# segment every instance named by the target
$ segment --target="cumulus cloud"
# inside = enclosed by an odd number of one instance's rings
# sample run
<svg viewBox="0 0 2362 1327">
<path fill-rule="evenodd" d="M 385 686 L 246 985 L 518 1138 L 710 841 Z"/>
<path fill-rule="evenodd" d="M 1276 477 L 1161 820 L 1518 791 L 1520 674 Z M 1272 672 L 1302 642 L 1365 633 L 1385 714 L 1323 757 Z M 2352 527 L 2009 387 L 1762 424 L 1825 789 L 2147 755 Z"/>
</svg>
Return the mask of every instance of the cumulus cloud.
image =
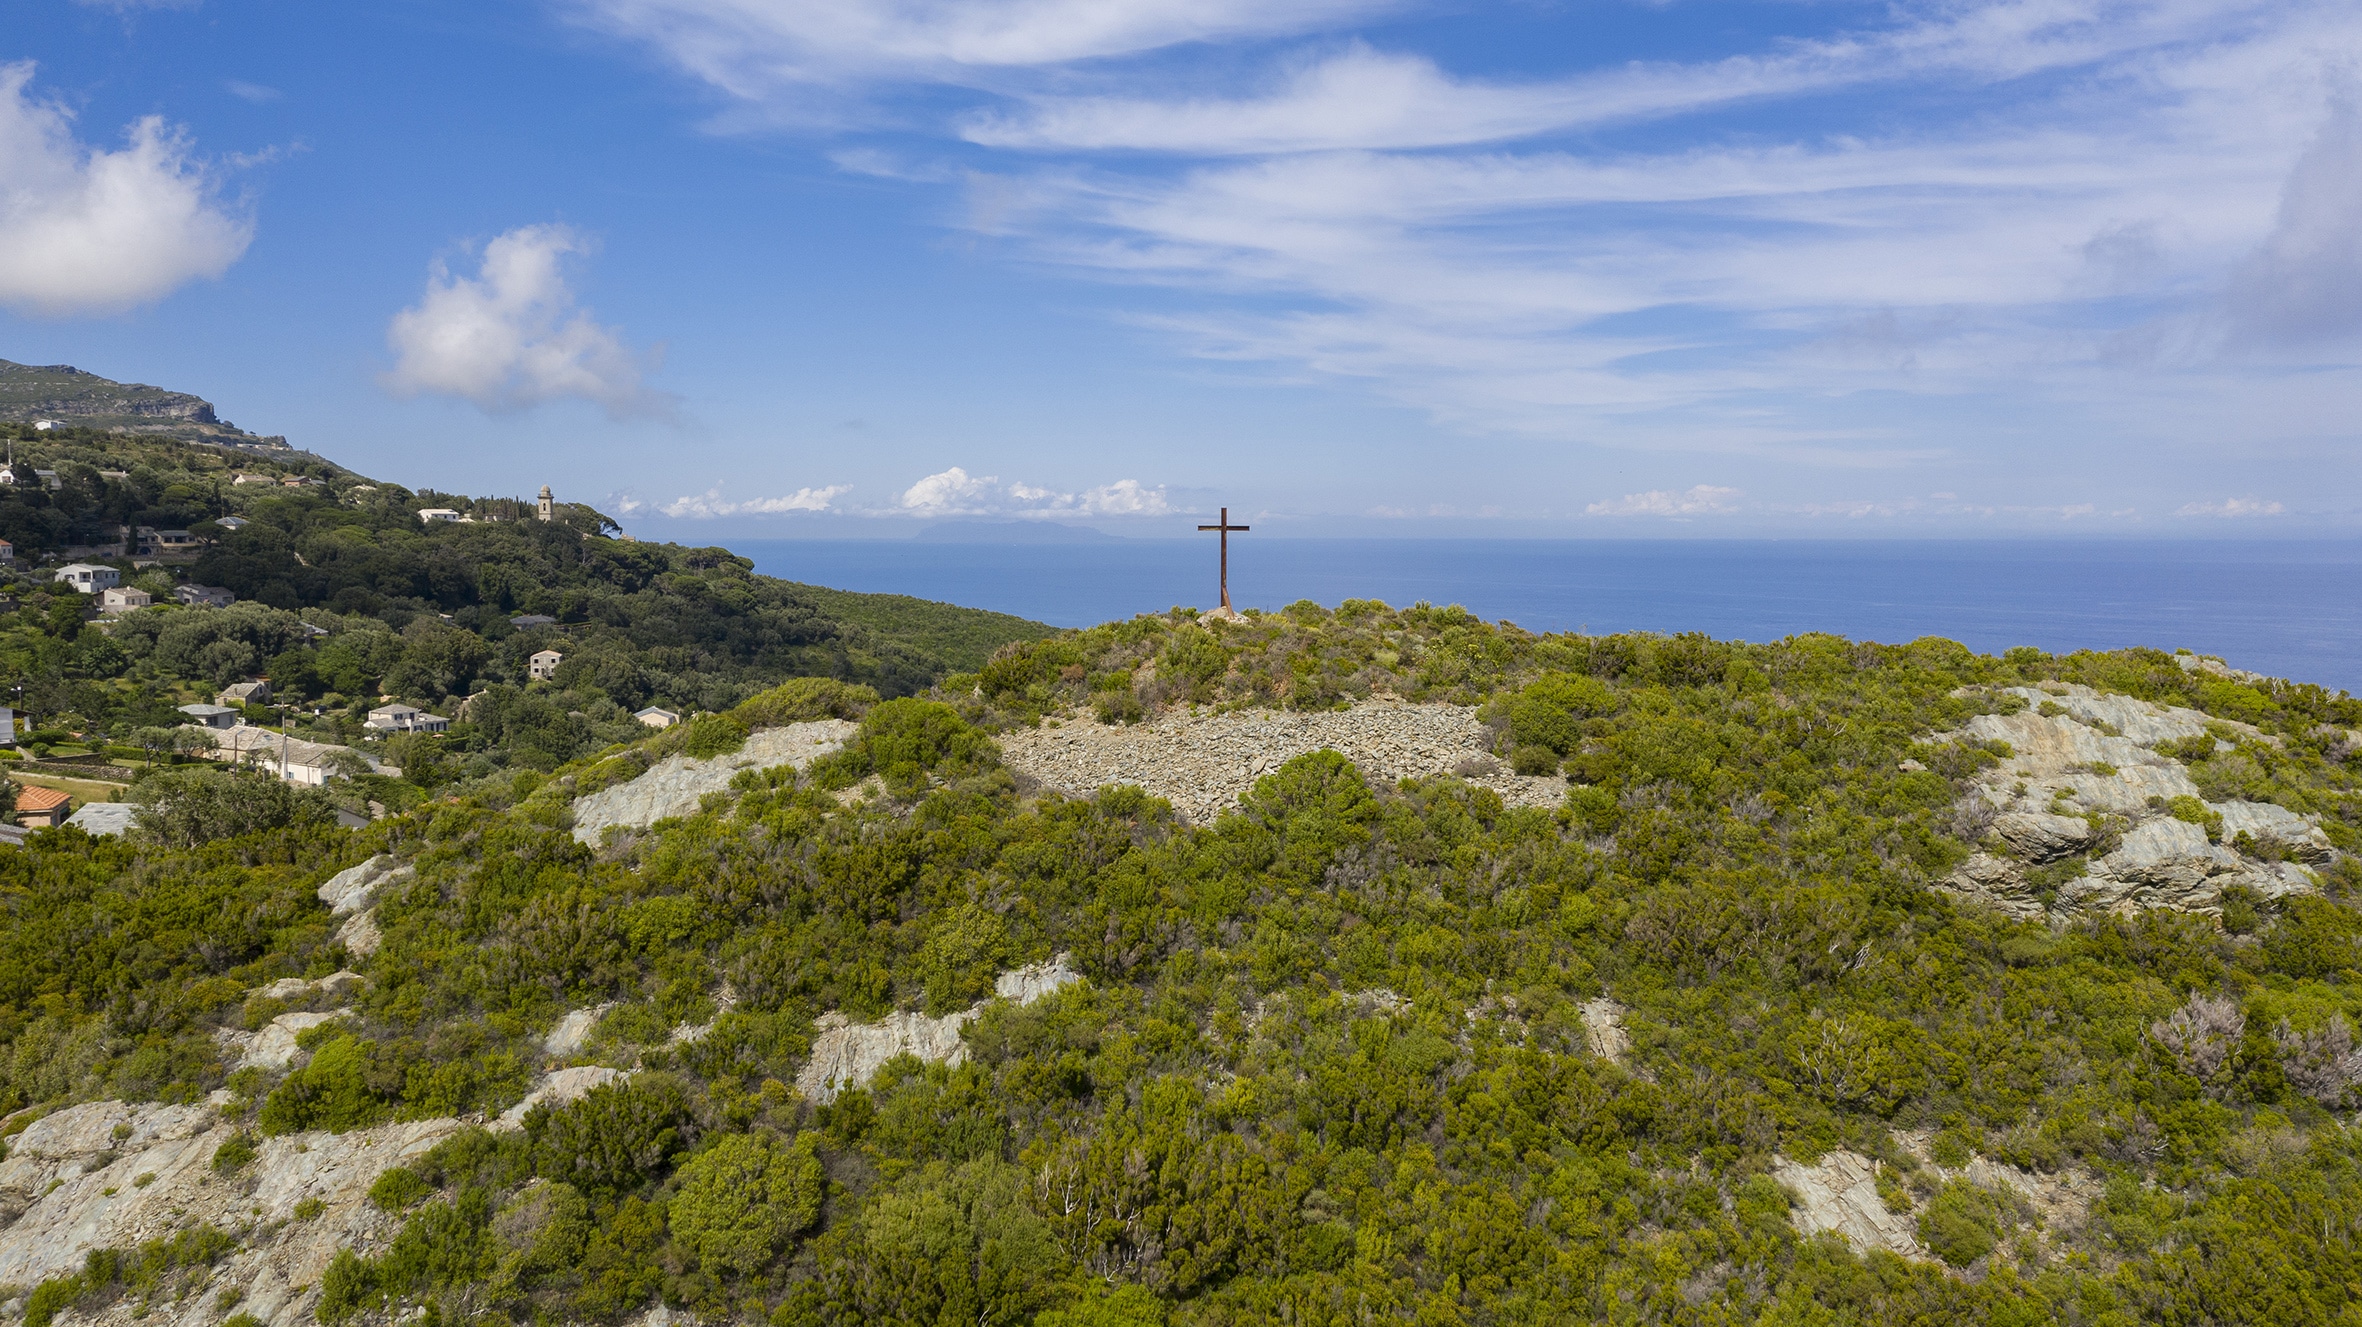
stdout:
<svg viewBox="0 0 2362 1327">
<path fill-rule="evenodd" d="M 2278 501 L 2269 501 L 2250 496 L 2228 498 L 2219 503 L 2191 502 L 2177 509 L 2175 515 L 2181 517 L 2224 518 L 2251 518 L 2274 517 L 2284 514 L 2284 505 Z"/>
<path fill-rule="evenodd" d="M 73 137 L 71 113 L 28 93 L 35 66 L 27 62 L 0 66 L 0 306 L 50 316 L 118 312 L 161 298 L 193 279 L 217 277 L 244 254 L 253 237 L 252 221 L 221 199 L 215 174 L 194 158 L 187 133 L 151 115 L 131 124 L 121 150 L 110 151 L 84 146 Z"/>
<path fill-rule="evenodd" d="M 1685 517 L 1726 513 L 1737 510 L 1735 502 L 1742 492 L 1735 488 L 1707 485 L 1698 485 L 1684 491 L 1654 490 L 1631 494 L 1612 500 L 1593 503 L 1584 509 L 1587 516 L 1630 516 Z"/>
<path fill-rule="evenodd" d="M 383 382 L 398 395 L 437 394 L 461 397 L 489 411 L 515 410 L 570 396 L 596 403 L 616 417 L 666 413 L 674 399 L 647 389 L 643 380 L 658 356 L 628 348 L 617 328 L 603 326 L 579 306 L 565 275 L 563 258 L 589 252 L 592 244 L 565 225 L 531 225 L 507 231 L 484 246 L 478 273 L 472 277 L 454 274 L 440 259 L 433 264 L 422 302 L 393 316 L 386 335 L 397 362 Z"/>
<path fill-rule="evenodd" d="M 737 500 L 725 499 L 718 484 L 701 495 L 683 496 L 661 503 L 650 503 L 628 498 L 617 504 L 626 516 L 649 510 L 676 518 L 708 519 L 728 516 L 830 511 L 837 498 L 852 490 L 850 485 L 839 484 L 820 487 L 803 487 L 791 494 Z"/>
<path fill-rule="evenodd" d="M 1098 487 L 1068 492 L 1015 481 L 1004 483 L 996 476 L 974 476 L 956 466 L 916 481 L 901 496 L 895 514 L 923 517 L 980 516 L 1027 518 L 1141 516 L 1162 516 L 1174 512 L 1163 486 L 1149 487 L 1129 478 Z"/>
</svg>

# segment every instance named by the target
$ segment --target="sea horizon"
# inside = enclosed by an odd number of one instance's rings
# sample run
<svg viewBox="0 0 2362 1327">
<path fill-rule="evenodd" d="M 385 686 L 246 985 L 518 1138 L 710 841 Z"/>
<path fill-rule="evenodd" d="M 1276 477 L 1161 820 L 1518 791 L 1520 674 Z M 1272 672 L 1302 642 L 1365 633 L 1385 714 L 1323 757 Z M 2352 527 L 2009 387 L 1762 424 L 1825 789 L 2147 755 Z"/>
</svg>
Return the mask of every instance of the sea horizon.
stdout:
<svg viewBox="0 0 2362 1327">
<path fill-rule="evenodd" d="M 1721 539 L 1363 538 L 1241 535 L 1230 549 L 1233 604 L 1272 611 L 1306 598 L 1332 608 L 1345 598 L 1450 605 L 1534 631 L 1699 631 L 1720 638 L 1763 642 L 1813 630 L 1890 643 L 1938 635 L 1987 653 L 2027 644 L 2053 652 L 2142 646 L 2219 656 L 2235 668 L 2362 692 L 2362 539 Z M 900 594 L 1014 614 L 1061 627 L 1082 627 L 1179 606 L 1210 607 L 1219 601 L 1213 539 L 1116 537 L 1029 543 L 919 539 L 732 539 L 725 544 L 768 575 L 843 590 Z"/>
</svg>

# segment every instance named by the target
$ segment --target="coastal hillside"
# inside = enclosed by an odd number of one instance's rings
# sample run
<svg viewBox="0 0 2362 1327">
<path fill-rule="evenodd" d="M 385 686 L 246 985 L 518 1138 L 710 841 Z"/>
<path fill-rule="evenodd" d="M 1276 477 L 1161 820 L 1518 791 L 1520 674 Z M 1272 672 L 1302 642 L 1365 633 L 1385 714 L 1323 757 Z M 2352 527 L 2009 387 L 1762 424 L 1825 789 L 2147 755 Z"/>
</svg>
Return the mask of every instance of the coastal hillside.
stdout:
<svg viewBox="0 0 2362 1327">
<path fill-rule="evenodd" d="M 306 797 L 335 799 L 350 815 L 408 805 L 436 789 L 512 768 L 544 769 L 647 733 L 643 710 L 678 716 L 726 709 L 791 677 L 830 677 L 889 696 L 910 694 L 1051 629 L 1019 618 L 896 596 L 851 594 L 764 577 L 729 550 L 632 541 L 592 507 L 560 500 L 543 521 L 534 500 L 409 491 L 291 448 L 265 453 L 142 433 L 0 424 L 21 482 L 0 485 L 0 534 L 13 548 L 8 604 L 0 610 L 0 688 L 30 731 L 23 748 L 42 764 L 10 767 L 86 802 L 128 797 L 146 772 L 178 772 L 194 758 L 343 761 L 346 774 Z M 187 707 L 227 697 L 236 730 L 192 745 Z M 369 714 L 392 705 L 418 711 L 430 731 L 370 728 Z M 116 600 L 57 581 L 64 565 L 98 567 Z"/>
<path fill-rule="evenodd" d="M 0 421 L 33 424 L 44 422 L 121 434 L 144 434 L 204 441 L 217 445 L 268 452 L 288 450 L 284 437 L 258 437 L 218 418 L 212 404 L 194 395 L 141 384 L 118 383 L 69 365 L 32 366 L 0 359 Z"/>
<path fill-rule="evenodd" d="M 2362 702 L 2159 651 L 1981 656 L 1955 644 L 1531 634 L 1449 609 L 1352 602 L 1227 618 L 1177 611 L 1009 644 L 914 696 L 805 677 L 663 732 L 549 767 L 490 770 L 354 830 L 316 819 L 173 839 L 162 816 L 117 837 L 49 830 L 0 855 L 0 1066 L 0 1273 L 26 1323 L 978 1323 L 2337 1323 L 2356 1312 L 2362 1169 L 2347 1121 L 2361 1091 Z"/>
</svg>

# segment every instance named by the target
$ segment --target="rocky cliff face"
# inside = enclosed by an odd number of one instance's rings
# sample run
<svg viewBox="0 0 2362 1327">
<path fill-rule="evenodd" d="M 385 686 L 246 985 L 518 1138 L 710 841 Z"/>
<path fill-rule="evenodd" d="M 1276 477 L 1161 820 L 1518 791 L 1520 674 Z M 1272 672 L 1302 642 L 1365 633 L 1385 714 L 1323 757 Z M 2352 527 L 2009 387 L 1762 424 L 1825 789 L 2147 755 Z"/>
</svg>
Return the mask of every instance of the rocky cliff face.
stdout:
<svg viewBox="0 0 2362 1327">
<path fill-rule="evenodd" d="M 0 420 L 24 422 L 52 419 L 64 423 L 132 432 L 163 432 L 196 439 L 245 446 L 286 446 L 282 438 L 258 438 L 219 419 L 212 404 L 194 395 L 141 384 L 118 383 L 70 365 L 31 366 L 0 360 Z"/>
<path fill-rule="evenodd" d="M 2225 889 L 2242 885 L 2270 899 L 2317 888 L 2309 867 L 2328 863 L 2335 851 L 2315 819 L 2268 802 L 2206 802 L 2182 760 L 2158 749 L 2169 744 L 2211 740 L 2227 751 L 2233 744 L 2215 735 L 2264 741 L 2255 730 L 2188 710 L 2097 693 L 2084 686 L 2007 689 L 2031 707 L 2013 714 L 1983 714 L 1944 739 L 2006 744 L 2010 754 L 1975 780 L 1998 851 L 1979 851 L 1947 882 L 1950 888 L 2022 917 L 2078 910 L 2131 910 L 2150 906 L 2216 913 Z M 2046 883 L 2040 868 L 2081 858 L 2082 873 Z"/>
</svg>

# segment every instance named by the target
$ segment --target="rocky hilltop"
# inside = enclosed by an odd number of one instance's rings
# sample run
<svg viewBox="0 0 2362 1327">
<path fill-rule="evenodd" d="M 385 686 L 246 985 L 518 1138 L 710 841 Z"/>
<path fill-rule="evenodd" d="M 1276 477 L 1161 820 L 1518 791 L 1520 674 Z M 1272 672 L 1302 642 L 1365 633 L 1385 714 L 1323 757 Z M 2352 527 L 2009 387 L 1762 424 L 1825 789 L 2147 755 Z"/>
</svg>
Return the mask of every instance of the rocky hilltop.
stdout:
<svg viewBox="0 0 2362 1327">
<path fill-rule="evenodd" d="M 32 366 L 0 359 L 0 422 L 34 423 L 44 420 L 125 433 L 151 433 L 260 451 L 289 451 L 284 437 L 258 437 L 219 419 L 212 404 L 194 395 L 145 385 L 116 382 L 69 365 Z"/>
<path fill-rule="evenodd" d="M 980 668 L 898 700 L 814 681 L 556 767 L 491 771 L 361 830 L 285 830 L 185 848 L 47 834 L 0 856 L 0 1000 L 14 1002 L 0 1186 L 0 1316 L 48 1324 L 526 1322 L 1225 1324 L 1252 1322 L 2329 1321 L 2358 1301 L 2338 1233 L 2362 1218 L 2362 1062 L 2351 1019 L 2362 1006 L 2362 704 L 2160 651 L 1982 657 L 1947 642 L 1533 636 L 1448 610 L 1353 603 L 1210 621 L 1182 611 L 1004 646 Z"/>
</svg>

